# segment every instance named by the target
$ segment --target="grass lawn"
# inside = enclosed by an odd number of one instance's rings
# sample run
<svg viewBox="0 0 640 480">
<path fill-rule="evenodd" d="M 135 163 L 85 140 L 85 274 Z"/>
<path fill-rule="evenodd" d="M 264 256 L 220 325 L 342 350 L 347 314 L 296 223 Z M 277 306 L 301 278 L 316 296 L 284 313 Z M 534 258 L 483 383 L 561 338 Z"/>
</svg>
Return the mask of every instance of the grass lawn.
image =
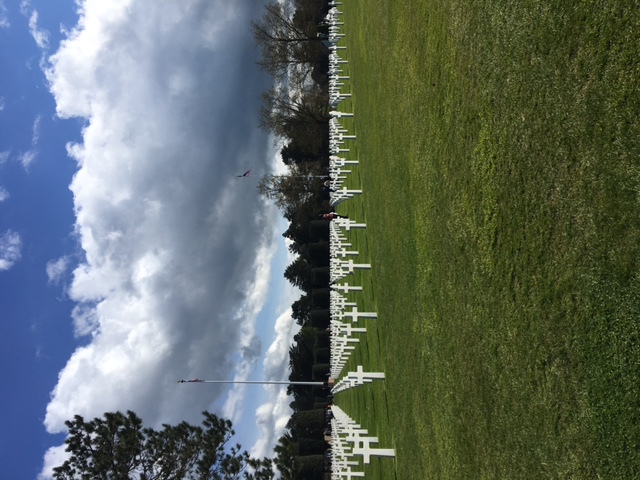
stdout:
<svg viewBox="0 0 640 480">
<path fill-rule="evenodd" d="M 340 400 L 360 407 L 354 417 L 397 451 L 397 461 L 385 459 L 373 470 L 378 478 L 423 479 L 528 478 L 640 478 L 640 5 L 638 1 L 510 0 L 345 0 L 343 6 L 353 108 L 359 165 L 356 170 L 365 195 L 343 208 L 368 225 L 366 237 L 359 238 L 373 264 L 366 301 L 378 310 L 379 320 L 367 322 L 371 343 L 359 353 L 388 374 L 384 384 Z"/>
</svg>

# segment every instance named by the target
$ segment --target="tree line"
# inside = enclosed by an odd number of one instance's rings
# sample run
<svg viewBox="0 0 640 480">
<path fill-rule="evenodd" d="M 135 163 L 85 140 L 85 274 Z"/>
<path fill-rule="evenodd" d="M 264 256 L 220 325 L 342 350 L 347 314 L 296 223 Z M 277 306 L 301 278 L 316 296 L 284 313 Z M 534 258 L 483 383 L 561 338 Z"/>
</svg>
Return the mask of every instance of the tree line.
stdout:
<svg viewBox="0 0 640 480">
<path fill-rule="evenodd" d="M 319 216 L 330 211 L 329 194 L 322 189 L 322 176 L 327 174 L 329 166 L 329 62 L 328 25 L 324 19 L 331 8 L 327 0 L 294 0 L 288 3 L 272 2 L 266 6 L 261 18 L 252 24 L 253 36 L 261 52 L 260 66 L 273 77 L 273 87 L 263 94 L 260 112 L 260 126 L 278 138 L 282 145 L 280 152 L 282 160 L 288 168 L 288 176 L 263 176 L 258 187 L 261 194 L 274 201 L 290 224 L 282 236 L 290 240 L 290 250 L 298 256 L 284 271 L 285 278 L 304 293 L 292 305 L 293 317 L 301 327 L 289 349 L 290 381 L 326 381 L 329 373 L 330 342 L 329 325 L 329 225 Z M 290 385 L 288 391 L 293 397 L 292 408 L 293 414 L 275 449 L 274 463 L 282 478 L 287 480 L 322 479 L 326 475 L 323 454 L 329 445 L 324 440 L 327 428 L 328 388 Z"/>
</svg>

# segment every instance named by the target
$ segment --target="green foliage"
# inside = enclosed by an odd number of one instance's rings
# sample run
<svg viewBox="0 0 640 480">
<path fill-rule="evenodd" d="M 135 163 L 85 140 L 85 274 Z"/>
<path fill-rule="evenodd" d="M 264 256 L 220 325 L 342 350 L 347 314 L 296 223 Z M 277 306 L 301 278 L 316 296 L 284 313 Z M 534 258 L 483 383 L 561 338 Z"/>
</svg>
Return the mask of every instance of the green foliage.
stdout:
<svg viewBox="0 0 640 480">
<path fill-rule="evenodd" d="M 297 471 L 296 458 L 298 455 L 298 444 L 289 431 L 286 431 L 284 435 L 279 438 L 277 443 L 274 449 L 275 455 L 274 463 L 280 474 L 281 480 L 292 480 L 297 478 Z"/>
<path fill-rule="evenodd" d="M 311 377 L 311 371 L 314 360 L 313 348 L 315 343 L 315 329 L 311 327 L 303 327 L 294 337 L 294 342 L 289 351 L 289 360 L 291 369 L 290 380 L 308 381 Z M 289 386 L 291 389 L 293 386 Z"/>
<path fill-rule="evenodd" d="M 302 251 L 302 255 L 306 258 L 311 265 L 315 267 L 320 267 L 329 266 L 330 260 L 329 242 L 316 242 L 307 244 Z"/>
<path fill-rule="evenodd" d="M 303 480 L 323 480 L 324 476 L 324 459 L 323 455 L 309 455 L 305 456 L 298 457 L 299 470 L 298 479 Z"/>
<path fill-rule="evenodd" d="M 289 352 L 289 363 L 291 371 L 289 378 L 292 381 L 310 381 L 312 378 L 312 370 L 314 362 L 314 348 L 316 331 L 314 328 L 305 326 L 294 336 L 293 343 L 290 347 Z M 292 394 L 294 398 L 292 406 L 293 410 L 307 409 L 312 407 L 314 400 L 314 390 L 308 386 L 292 385 L 288 385 L 288 394 Z"/>
<path fill-rule="evenodd" d="M 319 439 L 323 438 L 323 433 L 326 424 L 325 409 L 314 409 L 312 410 L 303 410 L 294 412 L 289 421 L 287 427 L 291 432 L 294 439 L 298 440 L 302 438 L 313 439 Z"/>
<path fill-rule="evenodd" d="M 284 276 L 292 285 L 298 287 L 301 291 L 308 292 L 311 288 L 311 267 L 303 257 L 299 256 L 290 264 L 285 268 Z"/>
<path fill-rule="evenodd" d="M 311 299 L 309 295 L 305 294 L 292 304 L 292 316 L 300 326 L 304 326 L 308 322 L 308 318 L 311 307 Z"/>
<path fill-rule="evenodd" d="M 316 342 L 315 346 L 318 348 L 329 348 L 330 346 L 331 339 L 331 335 L 330 331 L 325 330 L 321 330 L 316 333 Z"/>
<path fill-rule="evenodd" d="M 324 441 L 322 437 L 316 438 L 302 438 L 298 440 L 299 452 L 300 456 L 312 455 L 323 454 L 326 450 L 328 448 L 328 444 Z"/>
<path fill-rule="evenodd" d="M 330 371 L 330 367 L 329 363 L 315 363 L 313 367 L 312 378 L 313 380 L 322 381 L 326 380 Z M 316 362 L 320 362 L 321 359 L 316 358 Z"/>
<path fill-rule="evenodd" d="M 311 286 L 317 288 L 324 287 L 328 286 L 330 279 L 330 271 L 328 266 L 326 267 L 319 267 L 311 269 Z"/>
<path fill-rule="evenodd" d="M 329 308 L 330 304 L 330 288 L 321 288 L 319 289 L 313 289 L 311 292 L 312 304 L 315 309 L 325 309 Z"/>
<path fill-rule="evenodd" d="M 320 330 L 324 330 L 328 328 L 330 324 L 330 309 L 314 309 L 309 312 L 309 325 Z"/>
<path fill-rule="evenodd" d="M 316 348 L 315 351 L 315 359 L 318 364 L 326 364 L 328 365 L 330 361 L 330 354 L 331 356 L 330 348 L 326 347 L 328 348 Z M 328 373 L 328 368 L 327 371 Z"/>
<path fill-rule="evenodd" d="M 67 421 L 68 437 L 65 442 L 70 456 L 61 466 L 54 468 L 54 478 L 58 480 L 96 479 L 138 480 L 184 479 L 203 480 L 265 480 L 273 478 L 270 459 L 259 460 L 250 457 L 246 451 L 242 451 L 240 445 L 228 445 L 233 433 L 231 422 L 205 411 L 202 426 L 196 426 L 183 422 L 174 426 L 164 424 L 162 430 L 143 428 L 141 419 L 129 410 L 125 415 L 121 412 L 105 413 L 103 418 L 96 418 L 87 422 L 77 414 L 72 421 Z"/>
<path fill-rule="evenodd" d="M 316 241 L 328 241 L 329 237 L 329 222 L 322 220 L 315 220 L 308 223 L 310 238 Z"/>
</svg>

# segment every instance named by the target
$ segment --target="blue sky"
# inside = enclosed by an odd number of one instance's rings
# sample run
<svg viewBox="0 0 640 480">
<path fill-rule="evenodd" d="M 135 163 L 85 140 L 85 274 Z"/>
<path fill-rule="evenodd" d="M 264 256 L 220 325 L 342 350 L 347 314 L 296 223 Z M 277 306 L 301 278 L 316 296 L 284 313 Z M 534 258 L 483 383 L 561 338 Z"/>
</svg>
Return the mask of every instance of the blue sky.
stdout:
<svg viewBox="0 0 640 480">
<path fill-rule="evenodd" d="M 199 422 L 199 412 L 207 408 L 232 419 L 242 445 L 257 455 L 266 455 L 289 414 L 288 401 L 281 388 L 175 385 L 175 379 L 192 376 L 225 379 L 285 379 L 288 345 L 295 328 L 287 309 L 297 294 L 281 276 L 290 259 L 280 233 L 287 228 L 275 208 L 257 197 L 254 180 L 233 177 L 249 168 L 262 173 L 278 167 L 273 140 L 256 128 L 260 95 L 269 80 L 255 67 L 256 53 L 249 31 L 249 21 L 261 13 L 260 1 L 183 0 L 160 7 L 154 0 L 100 1 L 0 0 L 0 329 L 3 382 L 0 398 L 0 478 L 20 479 L 46 478 L 47 469 L 63 459 L 64 421 L 77 413 L 89 418 L 114 410 L 133 409 L 151 426 L 183 420 Z"/>
</svg>

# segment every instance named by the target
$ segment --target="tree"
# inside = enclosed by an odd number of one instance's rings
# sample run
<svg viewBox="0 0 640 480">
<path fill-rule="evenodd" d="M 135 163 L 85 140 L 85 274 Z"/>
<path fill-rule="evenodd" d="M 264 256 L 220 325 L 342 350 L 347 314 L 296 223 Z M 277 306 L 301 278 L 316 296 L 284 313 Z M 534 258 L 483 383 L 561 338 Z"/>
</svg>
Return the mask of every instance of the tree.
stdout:
<svg viewBox="0 0 640 480">
<path fill-rule="evenodd" d="M 298 144 L 311 143 L 310 151 L 319 151 L 319 146 L 323 144 L 321 135 L 328 134 L 329 110 L 329 99 L 328 92 L 316 87 L 296 82 L 287 84 L 287 88 L 281 85 L 274 86 L 262 94 L 262 103 L 259 113 L 259 124 L 261 128 L 280 137 L 291 139 L 295 138 Z"/>
<path fill-rule="evenodd" d="M 275 1 L 266 5 L 262 18 L 256 22 L 252 22 L 252 29 L 255 42 L 261 50 L 262 60 L 258 63 L 264 70 L 277 79 L 285 78 L 294 67 L 301 67 L 306 73 L 311 71 L 310 64 L 314 63 L 320 56 L 329 54 L 318 36 L 317 26 L 313 19 L 304 11 L 298 8 L 290 2 L 279 2 Z M 306 64 L 307 68 L 303 68 Z"/>
<path fill-rule="evenodd" d="M 299 256 L 290 264 L 285 268 L 284 277 L 293 285 L 306 292 L 310 291 L 311 285 L 311 268 L 304 258 Z"/>
<path fill-rule="evenodd" d="M 324 477 L 325 469 L 324 467 L 325 463 L 323 455 L 307 455 L 297 457 L 297 462 L 299 470 L 297 479 L 303 480 L 322 480 Z"/>
<path fill-rule="evenodd" d="M 290 431 L 293 437 L 299 442 L 301 438 L 316 439 L 321 439 L 326 426 L 326 416 L 325 409 L 313 409 L 294 412 L 288 422 L 287 427 Z"/>
<path fill-rule="evenodd" d="M 293 139 L 281 148 L 280 153 L 281 158 L 284 164 L 289 166 L 297 163 L 308 162 L 315 162 L 320 161 L 327 165 L 328 165 L 329 161 L 327 153 L 328 149 L 328 145 L 321 145 L 322 149 L 320 151 L 312 149 L 310 144 L 306 138 L 302 138 L 300 141 Z"/>
<path fill-rule="evenodd" d="M 298 455 L 298 445 L 297 443 L 289 431 L 285 431 L 285 433 L 279 438 L 278 442 L 274 448 L 275 455 L 274 463 L 280 473 L 280 480 L 295 480 L 297 471 L 296 458 Z"/>
<path fill-rule="evenodd" d="M 308 243 L 301 248 L 301 253 L 308 262 L 308 263 L 314 267 L 319 267 L 328 266 L 330 263 L 330 257 L 329 242 L 316 242 L 312 243 Z"/>
<path fill-rule="evenodd" d="M 309 313 L 311 310 L 311 298 L 308 294 L 304 294 L 297 300 L 292 304 L 292 318 L 301 326 L 305 326 L 309 319 Z"/>
<path fill-rule="evenodd" d="M 303 327 L 294 337 L 294 341 L 289 350 L 289 363 L 291 371 L 289 376 L 289 380 L 294 381 L 309 381 L 312 377 L 312 371 L 314 359 L 313 347 L 315 343 L 316 330 L 311 327 Z M 311 408 L 313 401 L 312 391 L 307 386 L 295 385 L 289 385 L 287 389 L 287 394 L 293 394 L 294 398 L 298 401 L 298 408 Z"/>
<path fill-rule="evenodd" d="M 288 210 L 292 214 L 305 203 L 311 200 L 313 196 L 319 192 L 322 184 L 322 166 L 317 162 L 310 162 L 306 163 L 292 165 L 289 169 L 289 173 L 284 175 L 265 175 L 259 179 L 257 188 L 259 193 L 263 196 L 274 201 L 277 206 L 284 210 Z"/>
<path fill-rule="evenodd" d="M 216 480 L 265 480 L 274 478 L 270 459 L 254 459 L 238 445 L 228 445 L 234 433 L 231 422 L 205 411 L 202 426 L 196 426 L 183 422 L 175 426 L 163 425 L 162 429 L 143 428 L 142 421 L 134 412 L 129 411 L 125 414 L 120 412 L 105 413 L 103 418 L 95 418 L 88 422 L 77 414 L 73 420 L 65 422 L 68 428 L 68 436 L 65 444 L 70 456 L 62 465 L 53 469 L 53 477 L 58 480 L 111 479 L 120 480 L 159 480 L 163 479 Z"/>
</svg>

